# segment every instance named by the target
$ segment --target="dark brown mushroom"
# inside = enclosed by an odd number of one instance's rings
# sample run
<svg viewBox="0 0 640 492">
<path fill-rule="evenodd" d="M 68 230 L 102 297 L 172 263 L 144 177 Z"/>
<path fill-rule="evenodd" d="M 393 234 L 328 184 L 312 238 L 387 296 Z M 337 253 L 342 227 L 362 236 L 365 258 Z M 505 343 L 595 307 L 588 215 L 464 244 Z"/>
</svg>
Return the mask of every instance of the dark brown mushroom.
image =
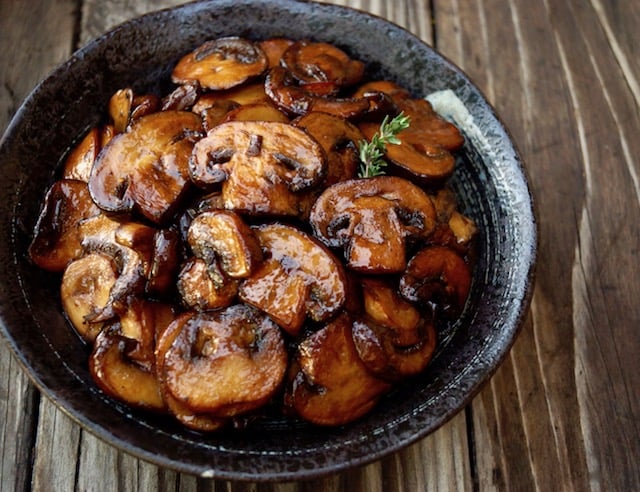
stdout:
<svg viewBox="0 0 640 492">
<path fill-rule="evenodd" d="M 286 38 L 279 37 L 275 38 L 271 38 L 258 42 L 267 57 L 269 69 L 279 65 L 284 53 L 295 41 Z"/>
<path fill-rule="evenodd" d="M 101 136 L 101 130 L 97 127 L 92 127 L 85 137 L 74 147 L 65 160 L 63 170 L 62 179 L 67 179 L 78 180 L 88 182 L 92 167 L 102 147 Z"/>
<path fill-rule="evenodd" d="M 214 105 L 223 101 L 235 103 L 237 105 L 242 105 L 259 103 L 269 101 L 269 99 L 265 91 L 264 83 L 249 83 L 228 90 L 220 91 L 206 92 L 199 97 L 191 109 L 196 113 L 201 114 L 206 110 Z"/>
<path fill-rule="evenodd" d="M 361 79 L 364 72 L 364 65 L 361 61 L 352 59 L 343 51 L 334 45 L 322 42 L 296 41 L 282 54 L 281 63 L 298 80 L 304 84 L 311 84 L 319 82 L 330 82 L 335 84 L 337 88 L 357 84 Z"/>
<path fill-rule="evenodd" d="M 185 191 L 189 182 L 188 163 L 194 143 L 202 134 L 202 124 L 199 116 L 191 112 L 163 111 L 142 117 L 134 123 L 128 132 L 119 134 L 103 149 L 93 167 L 89 181 L 89 189 L 96 204 L 106 211 L 115 212 L 125 212 L 136 208 L 148 219 L 157 223 L 163 222 L 171 215 Z"/>
<path fill-rule="evenodd" d="M 304 129 L 320 143 L 327 156 L 327 172 L 325 180 L 326 186 L 355 177 L 359 163 L 359 155 L 358 146 L 360 141 L 364 140 L 364 136 L 356 126 L 343 118 L 325 113 L 313 111 L 293 121 L 294 125 Z"/>
<path fill-rule="evenodd" d="M 288 124 L 276 122 L 237 121 L 224 123 L 211 130 L 208 135 L 195 145 L 189 168 L 192 180 L 202 186 L 222 183 L 222 195 L 225 208 L 251 214 L 296 215 L 300 212 L 300 201 L 299 192 L 317 184 L 324 178 L 326 170 L 326 158 L 320 145 L 304 131 Z"/>
<path fill-rule="evenodd" d="M 197 82 L 201 87 L 211 90 L 222 90 L 237 86 L 252 78 L 259 76 L 266 70 L 268 61 L 266 56 L 258 44 L 239 37 L 224 37 L 206 42 L 182 58 L 175 66 L 172 73 L 172 80 L 176 83 L 180 84 Z"/>
<path fill-rule="evenodd" d="M 233 109 L 224 116 L 223 121 L 272 121 L 284 123 L 289 123 L 289 117 L 270 103 L 265 101 L 265 102 L 246 104 Z"/>
<path fill-rule="evenodd" d="M 408 263 L 407 267 L 400 280 L 399 289 L 400 294 L 407 300 L 429 306 L 436 312 L 453 317 L 459 315 L 464 308 L 471 286 L 471 271 L 469 266 L 460 255 L 450 248 L 442 246 L 429 246 L 415 254 Z"/>
<path fill-rule="evenodd" d="M 390 273 L 403 271 L 406 265 L 406 244 L 408 239 L 427 238 L 435 226 L 435 211 L 432 201 L 424 191 L 409 181 L 402 178 L 390 176 L 380 176 L 372 178 L 357 179 L 340 182 L 327 188 L 316 201 L 311 211 L 310 222 L 316 237 L 329 247 L 343 248 L 347 265 L 353 270 L 370 273 Z"/>
<path fill-rule="evenodd" d="M 353 324 L 353 336 L 355 345 L 359 355 L 369 370 L 381 378 L 393 381 L 420 373 L 430 361 L 436 347 L 436 334 L 432 324 L 423 317 L 416 307 L 399 296 L 393 286 L 379 279 L 363 278 L 361 282 L 363 294 L 364 316 L 360 316 Z"/>
<path fill-rule="evenodd" d="M 281 224 L 269 224 L 254 227 L 254 230 L 262 248 L 265 259 L 253 275 L 243 281 L 240 286 L 239 295 L 243 301 L 256 307 L 270 315 L 283 329 L 294 336 L 298 334 L 307 316 L 315 321 L 324 321 L 337 312 L 345 302 L 347 291 L 346 278 L 340 262 L 321 244 L 311 236 L 292 226 Z"/>
<path fill-rule="evenodd" d="M 367 413 L 377 402 L 382 394 L 389 390 L 390 384 L 372 374 L 362 362 L 354 344 L 352 333 L 352 319 L 348 314 L 341 315 L 305 339 L 299 345 L 295 357 L 300 370 L 293 376 L 292 381 L 287 389 L 286 404 L 302 418 L 319 425 L 341 425 L 353 421 Z"/>
<path fill-rule="evenodd" d="M 178 231 L 172 228 L 155 231 L 153 242 L 153 246 L 146 274 L 147 280 L 145 290 L 149 295 L 162 297 L 172 293 L 172 289 L 175 284 L 181 256 L 180 247 L 180 237 Z"/>
<path fill-rule="evenodd" d="M 133 103 L 133 90 L 130 88 L 124 88 L 116 91 L 111 97 L 109 102 L 108 111 L 112 121 L 116 133 L 121 133 L 125 132 L 129 124 L 131 111 Z"/>
<path fill-rule="evenodd" d="M 369 101 L 365 98 L 337 98 L 328 90 L 329 94 L 319 95 L 318 86 L 309 84 L 310 87 L 300 85 L 290 73 L 283 67 L 273 67 L 267 74 L 265 82 L 265 91 L 274 104 L 291 115 L 303 115 L 312 111 L 318 111 L 332 114 L 349 119 L 355 118 L 367 112 L 370 106 Z M 327 92 L 326 88 L 321 92 Z"/>
<path fill-rule="evenodd" d="M 29 248 L 29 256 L 34 263 L 41 268 L 51 271 L 62 272 L 71 261 L 82 256 L 83 250 L 77 224 L 83 220 L 98 215 L 101 211 L 92 200 L 86 183 L 78 180 L 60 180 L 55 182 L 47 192 L 45 196 L 43 208 L 36 223 L 34 236 Z"/>
<path fill-rule="evenodd" d="M 280 329 L 269 317 L 246 305 L 234 305 L 222 310 L 196 313 L 180 318 L 180 327 L 174 327 L 178 333 L 173 336 L 170 345 L 165 349 L 165 343 L 161 342 L 163 352 L 160 377 L 172 396 L 194 412 L 219 417 L 230 417 L 248 412 L 264 404 L 273 397 L 282 384 L 287 366 L 287 355 Z"/>
</svg>

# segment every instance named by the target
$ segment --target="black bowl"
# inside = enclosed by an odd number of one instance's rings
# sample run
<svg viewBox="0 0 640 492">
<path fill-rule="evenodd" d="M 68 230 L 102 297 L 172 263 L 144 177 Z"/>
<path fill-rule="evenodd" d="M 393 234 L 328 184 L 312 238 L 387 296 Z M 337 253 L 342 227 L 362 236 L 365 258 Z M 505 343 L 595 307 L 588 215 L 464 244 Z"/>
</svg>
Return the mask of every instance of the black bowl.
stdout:
<svg viewBox="0 0 640 492">
<path fill-rule="evenodd" d="M 0 158 L 2 181 L 0 249 L 0 310 L 4 337 L 38 389 L 87 430 L 124 451 L 165 467 L 209 477 L 249 480 L 292 480 L 317 476 L 381 458 L 429 434 L 463 408 L 495 370 L 511 346 L 529 307 L 536 253 L 536 230 L 531 197 L 520 159 L 505 128 L 477 88 L 453 65 L 410 33 L 382 19 L 347 8 L 314 3 L 279 0 L 219 0 L 189 4 L 147 15 L 126 23 L 87 45 L 36 87 L 18 111 L 1 141 Z M 425 373 L 402 384 L 380 402 L 370 414 L 352 424 L 329 429 L 283 420 L 260 420 L 247 430 L 233 430 L 205 436 L 185 430 L 168 418 L 137 412 L 114 402 L 95 388 L 87 368 L 87 349 L 69 327 L 61 311 L 57 276 L 41 271 L 30 263 L 26 253 L 44 192 L 53 181 L 61 158 L 86 130 L 99 122 L 111 94 L 123 86 L 166 93 L 171 66 L 183 55 L 208 39 L 226 35 L 238 35 L 258 39 L 274 36 L 320 40 L 336 44 L 368 65 L 368 76 L 389 78 L 410 89 L 416 97 L 430 95 L 437 109 L 455 120 L 467 141 L 453 181 L 464 211 L 476 221 L 480 229 L 478 258 L 470 300 L 461 318 L 442 333 L 438 352 Z"/>
</svg>

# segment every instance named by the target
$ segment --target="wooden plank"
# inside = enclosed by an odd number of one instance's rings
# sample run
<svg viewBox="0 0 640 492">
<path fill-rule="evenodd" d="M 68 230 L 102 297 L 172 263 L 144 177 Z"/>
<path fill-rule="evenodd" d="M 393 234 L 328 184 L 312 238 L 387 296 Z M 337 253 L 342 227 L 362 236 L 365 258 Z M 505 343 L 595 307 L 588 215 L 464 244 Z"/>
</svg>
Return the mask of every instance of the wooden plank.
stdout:
<svg viewBox="0 0 640 492">
<path fill-rule="evenodd" d="M 540 262 L 531 318 L 507 361 L 473 405 L 476 448 L 480 483 L 489 487 L 546 490 L 632 490 L 640 483 L 634 459 L 638 457 L 639 380 L 634 368 L 640 355 L 637 296 L 640 291 L 633 265 L 637 253 L 638 227 L 630 226 L 629 217 L 638 217 L 637 137 L 640 127 L 635 86 L 638 75 L 632 63 L 637 32 L 630 41 L 631 21 L 621 22 L 629 29 L 620 34 L 609 26 L 623 18 L 636 19 L 638 6 L 632 2 L 574 2 L 484 1 L 481 8 L 493 15 L 484 17 L 477 6 L 457 1 L 458 23 L 467 25 L 449 38 L 439 38 L 439 47 L 470 73 L 496 106 L 520 145 L 538 201 L 541 231 Z"/>
<path fill-rule="evenodd" d="M 37 82 L 70 54 L 75 20 L 73 1 L 62 0 L 53 4 L 45 0 L 28 2 L 0 2 L 0 57 L 0 134 L 3 132 L 22 101 Z M 19 366 L 7 347 L 3 342 L 0 346 L 0 439 L 2 443 L 0 469 L 0 491 L 28 490 L 31 480 L 32 453 L 35 437 L 39 398 L 37 392 Z"/>
</svg>

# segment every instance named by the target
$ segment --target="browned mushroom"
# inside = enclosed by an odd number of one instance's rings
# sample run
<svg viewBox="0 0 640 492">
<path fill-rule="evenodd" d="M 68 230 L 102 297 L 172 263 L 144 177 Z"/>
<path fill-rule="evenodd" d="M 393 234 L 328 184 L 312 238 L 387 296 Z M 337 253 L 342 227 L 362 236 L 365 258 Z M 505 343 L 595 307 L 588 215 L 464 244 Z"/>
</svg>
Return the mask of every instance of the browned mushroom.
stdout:
<svg viewBox="0 0 640 492">
<path fill-rule="evenodd" d="M 181 324 L 169 347 L 163 353 L 161 378 L 172 396 L 195 412 L 220 417 L 230 417 L 250 411 L 262 405 L 273 397 L 282 384 L 287 365 L 287 355 L 280 329 L 270 318 L 251 307 L 239 304 L 217 311 L 193 313 L 180 319 Z"/>
<path fill-rule="evenodd" d="M 145 116 L 136 121 L 128 132 L 117 135 L 103 150 L 94 164 L 89 181 L 89 188 L 94 201 L 104 210 L 114 212 L 130 211 L 135 207 L 147 218 L 157 223 L 163 222 L 173 211 L 187 188 L 189 182 L 188 173 L 188 162 L 195 140 L 202 135 L 202 124 L 199 116 L 191 112 L 163 111 Z"/>
<path fill-rule="evenodd" d="M 149 294 L 157 296 L 163 296 L 171 292 L 172 288 L 175 283 L 180 261 L 180 238 L 178 232 L 172 228 L 167 229 L 161 229 L 155 232 L 153 240 L 153 247 L 150 258 L 148 267 L 146 270 L 146 284 L 145 291 Z"/>
<path fill-rule="evenodd" d="M 269 101 L 269 99 L 265 91 L 264 83 L 249 83 L 228 90 L 220 91 L 206 92 L 199 97 L 193 106 L 192 111 L 201 114 L 206 110 L 214 105 L 223 101 L 231 102 L 237 105 L 242 105 L 259 103 Z"/>
<path fill-rule="evenodd" d="M 465 305 L 471 287 L 471 273 L 469 265 L 452 249 L 442 246 L 429 246 L 415 254 L 408 263 L 406 270 L 400 279 L 399 292 L 405 299 L 432 307 L 437 312 L 451 316 L 458 316 Z"/>
<path fill-rule="evenodd" d="M 375 81 L 371 81 L 364 84 L 360 85 L 353 95 L 355 97 L 364 97 L 365 94 L 379 92 L 386 94 L 395 102 L 409 98 L 410 94 L 408 90 L 401 86 L 391 81 L 385 80 L 377 80 Z"/>
<path fill-rule="evenodd" d="M 289 117 L 270 103 L 265 101 L 264 102 L 242 105 L 228 112 L 222 121 L 273 121 L 285 123 L 289 122 Z"/>
<path fill-rule="evenodd" d="M 318 95 L 318 89 L 317 85 L 304 86 L 299 84 L 291 74 L 283 67 L 275 67 L 269 70 L 265 82 L 265 91 L 274 104 L 291 115 L 303 115 L 311 111 L 319 111 L 350 119 L 358 117 L 368 111 L 370 104 L 366 98 L 335 98 L 331 92 L 327 95 Z"/>
<path fill-rule="evenodd" d="M 269 68 L 271 68 L 279 65 L 283 54 L 293 43 L 295 41 L 285 38 L 280 37 L 276 38 L 270 38 L 259 42 L 259 44 L 267 57 Z"/>
<path fill-rule="evenodd" d="M 92 127 L 85 137 L 74 147 L 65 160 L 62 177 L 62 179 L 70 179 L 88 182 L 91 170 L 97 156 L 102 147 L 101 136 L 101 130 L 97 127 Z"/>
<path fill-rule="evenodd" d="M 199 141 L 194 147 L 189 169 L 192 180 L 201 186 L 205 186 L 222 182 L 222 195 L 225 208 L 251 214 L 296 215 L 300 212 L 300 198 L 298 192 L 319 183 L 324 177 L 326 170 L 326 158 L 320 145 L 303 130 L 284 123 L 270 122 L 239 121 L 223 123 L 211 130 L 206 137 Z"/>
<path fill-rule="evenodd" d="M 258 44 L 239 37 L 225 37 L 205 42 L 192 52 L 183 57 L 175 66 L 172 73 L 172 78 L 175 83 L 190 83 L 197 82 L 201 87 L 212 90 L 228 89 L 260 75 L 266 70 L 268 61 L 266 56 Z"/>
<path fill-rule="evenodd" d="M 44 204 L 36 225 L 34 237 L 29 247 L 29 255 L 32 261 L 41 268 L 51 271 L 62 272 L 69 262 L 80 257 L 83 251 L 77 225 L 81 220 L 100 214 L 101 210 L 96 206 L 92 200 L 86 183 L 78 180 L 59 180 L 52 185 L 45 195 Z"/>
<path fill-rule="evenodd" d="M 307 316 L 316 321 L 324 321 L 337 312 L 345 302 L 347 291 L 346 278 L 340 262 L 321 244 L 311 236 L 291 226 L 282 224 L 269 224 L 254 227 L 254 230 L 262 248 L 265 259 L 255 273 L 241 283 L 239 293 L 241 299 L 267 313 L 285 330 L 294 336 L 298 334 Z"/>
<path fill-rule="evenodd" d="M 104 322 L 91 322 L 87 320 L 96 313 L 101 312 L 106 308 L 110 300 L 110 293 L 117 279 L 117 270 L 110 257 L 97 253 L 92 253 L 71 262 L 64 271 L 61 283 L 60 292 L 63 310 L 78 334 L 86 341 L 92 343 L 105 324 Z"/>
<path fill-rule="evenodd" d="M 359 317 L 353 324 L 353 336 L 355 345 L 359 355 L 369 370 L 383 379 L 396 380 L 419 373 L 427 366 L 433 354 L 436 344 L 436 334 L 432 324 L 426 321 L 418 310 L 410 303 L 400 297 L 389 283 L 377 279 L 363 278 L 361 282 L 363 294 L 364 316 Z"/>
<path fill-rule="evenodd" d="M 296 353 L 297 362 L 300 369 L 287 389 L 286 402 L 299 416 L 308 421 L 322 425 L 340 425 L 353 421 L 368 412 L 377 402 L 382 394 L 389 390 L 390 384 L 373 375 L 366 367 L 358 355 L 352 336 L 352 318 L 345 313 L 340 316 L 301 342 Z"/>
<path fill-rule="evenodd" d="M 188 110 L 194 106 L 200 95 L 200 87 L 198 83 L 186 83 L 177 86 L 173 91 L 162 99 L 161 109 L 164 111 L 170 110 L 177 111 L 181 111 Z"/>
<path fill-rule="evenodd" d="M 290 46 L 282 55 L 281 64 L 292 73 L 295 78 L 304 84 L 312 84 L 318 82 L 330 82 L 335 84 L 338 88 L 355 84 L 361 80 L 364 72 L 364 65 L 361 61 L 352 59 L 343 51 L 334 45 L 321 42 L 297 41 Z"/>
<path fill-rule="evenodd" d="M 158 411 L 164 411 L 166 406 L 162 397 L 158 381 L 153 371 L 137 363 L 129 357 L 128 353 L 138 347 L 137 341 L 122 335 L 119 323 L 114 323 L 100 332 L 95 341 L 94 347 L 89 360 L 89 369 L 94 380 L 104 392 L 117 399 L 135 407 Z"/>
<path fill-rule="evenodd" d="M 402 178 L 390 176 L 380 176 L 372 178 L 357 179 L 340 182 L 327 188 L 317 200 L 311 210 L 310 221 L 315 236 L 329 247 L 343 248 L 348 266 L 353 270 L 371 273 L 387 273 L 403 271 L 406 265 L 406 243 L 408 239 L 428 237 L 435 226 L 435 211 L 432 201 L 426 193 L 414 184 Z"/>
<path fill-rule="evenodd" d="M 359 142 L 365 138 L 357 127 L 343 118 L 325 113 L 313 111 L 293 121 L 293 125 L 304 129 L 320 143 L 327 156 L 327 174 L 325 180 L 326 186 L 355 177 L 359 163 L 358 148 Z"/>
<path fill-rule="evenodd" d="M 133 102 L 133 90 L 130 88 L 124 88 L 116 91 L 110 98 L 108 110 L 116 133 L 121 133 L 125 132 L 129 124 L 130 115 Z"/>
<path fill-rule="evenodd" d="M 226 275 L 232 278 L 247 278 L 253 273 L 262 259 L 262 252 L 258 240 L 251 229 L 238 214 L 232 211 L 217 210 L 202 213 L 194 218 L 188 230 L 187 238 L 194 255 L 209 264 L 215 261 L 219 261 L 222 269 Z"/>
<path fill-rule="evenodd" d="M 193 257 L 187 261 L 179 273 L 177 283 L 177 288 L 183 302 L 188 308 L 200 311 L 223 308 L 231 305 L 235 299 L 238 291 L 238 281 L 225 276 L 216 259 L 212 263 L 208 263 L 201 259 Z"/>
</svg>

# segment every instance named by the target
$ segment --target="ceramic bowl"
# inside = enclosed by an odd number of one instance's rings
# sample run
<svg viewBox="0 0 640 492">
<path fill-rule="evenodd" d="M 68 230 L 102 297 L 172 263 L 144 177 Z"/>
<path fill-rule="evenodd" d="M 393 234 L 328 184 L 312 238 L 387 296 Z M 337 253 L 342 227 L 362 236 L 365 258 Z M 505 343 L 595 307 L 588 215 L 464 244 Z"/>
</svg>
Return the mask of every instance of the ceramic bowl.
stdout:
<svg viewBox="0 0 640 492">
<path fill-rule="evenodd" d="M 143 16 L 118 27 L 82 48 L 33 90 L 12 120 L 1 142 L 0 161 L 2 180 L 0 207 L 0 309 L 2 334 L 37 388 L 83 427 L 117 448 L 155 464 L 207 477 L 260 481 L 291 480 L 315 477 L 379 459 L 429 434 L 466 406 L 495 370 L 512 345 L 529 307 L 536 253 L 536 229 L 531 196 L 520 158 L 505 128 L 483 96 L 463 72 L 409 32 L 385 20 L 345 7 L 283 0 L 220 0 L 199 2 Z M 68 326 L 60 308 L 59 277 L 40 270 L 29 262 L 27 251 L 44 193 L 56 176 L 61 158 L 86 130 L 100 121 L 112 92 L 128 85 L 139 91 L 168 92 L 170 69 L 180 57 L 208 39 L 234 34 L 254 39 L 281 36 L 331 42 L 367 64 L 368 76 L 388 78 L 410 89 L 416 97 L 429 95 L 436 108 L 459 125 L 467 139 L 453 181 L 464 211 L 479 224 L 478 258 L 469 303 L 460 319 L 441 333 L 438 353 L 424 373 L 397 386 L 370 414 L 351 424 L 335 428 L 322 428 L 286 420 L 263 421 L 244 431 L 236 429 L 206 436 L 184 429 L 169 418 L 132 410 L 108 398 L 94 386 L 87 368 L 87 349 Z"/>
</svg>

